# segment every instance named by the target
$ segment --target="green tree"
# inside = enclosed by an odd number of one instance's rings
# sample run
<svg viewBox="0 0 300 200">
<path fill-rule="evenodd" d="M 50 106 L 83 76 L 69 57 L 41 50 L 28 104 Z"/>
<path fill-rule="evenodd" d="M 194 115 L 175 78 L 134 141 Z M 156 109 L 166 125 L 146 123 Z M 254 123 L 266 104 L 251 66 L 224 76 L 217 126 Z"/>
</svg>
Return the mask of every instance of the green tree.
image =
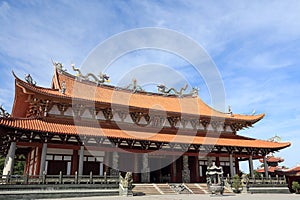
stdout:
<svg viewBox="0 0 300 200">
<path fill-rule="evenodd" d="M 25 160 L 25 156 L 23 155 L 16 155 L 15 158 L 14 169 L 13 174 L 18 175 L 23 175 L 25 164 L 26 163 Z M 4 174 L 3 173 L 3 170 L 5 161 L 5 157 L 1 156 L 0 157 L 0 175 Z"/>
</svg>

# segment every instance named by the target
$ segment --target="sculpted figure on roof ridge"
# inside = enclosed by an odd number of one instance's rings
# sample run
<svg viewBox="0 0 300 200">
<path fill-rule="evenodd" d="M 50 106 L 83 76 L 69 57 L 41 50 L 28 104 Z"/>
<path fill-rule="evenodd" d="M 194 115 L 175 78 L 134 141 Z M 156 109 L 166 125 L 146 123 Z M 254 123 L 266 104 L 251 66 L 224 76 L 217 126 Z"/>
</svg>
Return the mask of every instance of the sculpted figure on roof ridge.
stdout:
<svg viewBox="0 0 300 200">
<path fill-rule="evenodd" d="M 25 78 L 26 82 L 30 84 L 31 85 L 35 86 L 36 85 L 36 81 L 33 80 L 30 74 L 26 74 Z"/>
<path fill-rule="evenodd" d="M 144 91 L 141 86 L 137 84 L 137 80 L 136 79 L 132 79 L 132 83 L 127 86 L 126 89 L 132 90 L 133 94 L 134 93 L 138 91 Z"/>
<path fill-rule="evenodd" d="M 105 82 L 110 82 L 109 77 L 109 76 L 105 74 L 104 75 L 101 71 L 99 75 L 98 74 L 99 78 L 97 78 L 97 76 L 92 73 L 88 73 L 85 75 L 83 75 L 79 68 L 75 68 L 75 65 L 73 64 L 71 65 L 73 70 L 74 71 L 78 74 L 75 75 L 80 79 L 78 80 L 85 80 L 92 81 L 97 83 L 97 85 L 103 84 Z M 90 77 L 94 79 L 92 80 L 90 80 Z"/>
<path fill-rule="evenodd" d="M 7 112 L 6 111 L 1 104 L 0 109 L 0 117 L 6 118 L 10 117 L 10 114 Z"/>
<path fill-rule="evenodd" d="M 173 87 L 169 89 L 165 86 L 165 85 L 161 84 L 157 86 L 158 88 L 158 92 L 165 94 L 163 95 L 168 95 L 173 93 L 174 94 L 177 96 L 181 97 L 184 96 L 190 96 L 190 95 L 194 97 L 198 96 L 198 88 L 194 87 L 192 89 L 190 93 L 184 94 L 184 92 L 187 88 L 188 86 L 187 84 L 178 91 L 174 88 Z"/>
</svg>

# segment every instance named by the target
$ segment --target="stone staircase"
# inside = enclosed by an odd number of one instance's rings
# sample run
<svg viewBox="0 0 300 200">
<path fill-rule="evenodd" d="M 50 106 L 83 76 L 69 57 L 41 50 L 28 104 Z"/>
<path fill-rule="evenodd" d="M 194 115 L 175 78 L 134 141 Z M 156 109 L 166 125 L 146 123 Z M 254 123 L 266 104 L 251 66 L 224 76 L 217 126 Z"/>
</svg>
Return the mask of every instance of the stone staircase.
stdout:
<svg viewBox="0 0 300 200">
<path fill-rule="evenodd" d="M 162 194 L 178 194 L 173 190 L 172 190 L 169 184 L 157 184 L 155 185 L 159 188 L 157 189 L 160 190 Z"/>
<path fill-rule="evenodd" d="M 135 187 L 133 189 L 133 194 L 138 196 L 145 195 L 160 195 L 162 194 L 157 188 L 155 185 L 156 184 L 134 184 Z"/>
<path fill-rule="evenodd" d="M 133 194 L 136 195 L 160 195 L 169 194 L 167 195 L 174 194 L 184 194 L 182 193 L 191 194 L 210 194 L 206 183 L 188 183 L 182 184 L 184 188 L 184 191 L 179 192 L 173 187 L 175 186 L 182 185 L 180 184 L 171 184 L 163 183 L 161 184 L 134 184 L 135 186 L 133 189 Z M 225 187 L 224 192 L 224 194 L 232 194 L 233 192 Z"/>
<path fill-rule="evenodd" d="M 207 194 L 208 192 L 206 189 L 201 186 L 199 185 L 201 184 L 195 183 L 186 183 L 185 186 L 194 194 Z"/>
</svg>

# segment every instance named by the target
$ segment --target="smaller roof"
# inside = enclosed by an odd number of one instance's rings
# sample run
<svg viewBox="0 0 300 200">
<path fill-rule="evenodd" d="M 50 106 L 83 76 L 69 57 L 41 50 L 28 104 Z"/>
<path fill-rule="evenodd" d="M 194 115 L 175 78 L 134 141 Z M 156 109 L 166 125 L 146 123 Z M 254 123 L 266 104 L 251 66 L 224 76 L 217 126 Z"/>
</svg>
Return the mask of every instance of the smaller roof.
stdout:
<svg viewBox="0 0 300 200">
<path fill-rule="evenodd" d="M 278 162 L 276 163 L 280 162 L 279 163 L 284 161 L 284 159 L 279 157 L 269 156 L 267 156 L 267 162 L 270 163 L 275 163 Z M 262 164 L 264 162 L 263 159 L 259 159 L 259 160 Z"/>
<path fill-rule="evenodd" d="M 300 176 L 300 165 L 299 164 L 297 165 L 296 166 L 289 169 L 287 169 L 283 170 L 284 174 L 291 175 Z"/>
<path fill-rule="evenodd" d="M 283 167 L 281 166 L 275 166 L 277 167 L 272 166 L 268 166 L 268 172 L 274 173 L 276 171 L 282 171 L 283 169 Z M 265 172 L 264 168 L 260 168 L 256 170 L 258 173 L 264 173 Z"/>
</svg>

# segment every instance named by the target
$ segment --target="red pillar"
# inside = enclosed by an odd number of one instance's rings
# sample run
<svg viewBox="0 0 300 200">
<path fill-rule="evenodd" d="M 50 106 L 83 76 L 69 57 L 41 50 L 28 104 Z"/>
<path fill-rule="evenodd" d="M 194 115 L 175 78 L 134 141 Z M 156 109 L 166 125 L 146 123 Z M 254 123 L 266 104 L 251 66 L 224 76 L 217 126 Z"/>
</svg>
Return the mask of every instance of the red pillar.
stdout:
<svg viewBox="0 0 300 200">
<path fill-rule="evenodd" d="M 133 161 L 133 165 L 134 163 L 133 171 L 136 173 L 133 173 L 133 181 L 137 183 L 138 181 L 139 183 L 139 174 L 138 172 L 140 171 L 138 165 L 138 155 L 136 154 L 134 154 Z"/>
<path fill-rule="evenodd" d="M 75 172 L 78 171 L 78 150 L 73 150 L 72 161 L 71 171 L 71 175 L 75 175 Z"/>
<path fill-rule="evenodd" d="M 238 157 L 236 157 L 235 160 L 235 166 L 236 174 L 240 175 L 239 174 L 239 166 Z"/>
<path fill-rule="evenodd" d="M 171 178 L 171 182 L 174 182 L 172 183 L 176 182 L 176 161 L 173 155 L 173 161 L 170 165 L 170 172 Z"/>
<path fill-rule="evenodd" d="M 36 148 L 37 152 L 36 150 L 35 161 L 36 159 L 35 168 L 35 175 L 39 175 L 40 171 L 40 167 L 41 159 L 42 148 L 40 147 L 38 147 Z"/>
<path fill-rule="evenodd" d="M 194 159 L 195 173 L 195 180 L 196 182 L 200 182 L 199 167 L 199 163 L 198 156 L 195 156 Z"/>
<path fill-rule="evenodd" d="M 215 162 L 216 166 L 220 167 L 220 161 L 219 157 L 216 157 L 216 164 Z"/>
<path fill-rule="evenodd" d="M 29 151 L 26 158 L 26 162 L 24 170 L 24 175 L 29 174 L 30 163 L 31 151 Z"/>
<path fill-rule="evenodd" d="M 36 147 L 34 147 L 32 151 L 33 151 L 33 158 L 31 158 L 32 160 L 32 164 L 31 175 L 36 175 L 34 173 L 35 167 L 35 163 L 36 151 Z"/>
</svg>

